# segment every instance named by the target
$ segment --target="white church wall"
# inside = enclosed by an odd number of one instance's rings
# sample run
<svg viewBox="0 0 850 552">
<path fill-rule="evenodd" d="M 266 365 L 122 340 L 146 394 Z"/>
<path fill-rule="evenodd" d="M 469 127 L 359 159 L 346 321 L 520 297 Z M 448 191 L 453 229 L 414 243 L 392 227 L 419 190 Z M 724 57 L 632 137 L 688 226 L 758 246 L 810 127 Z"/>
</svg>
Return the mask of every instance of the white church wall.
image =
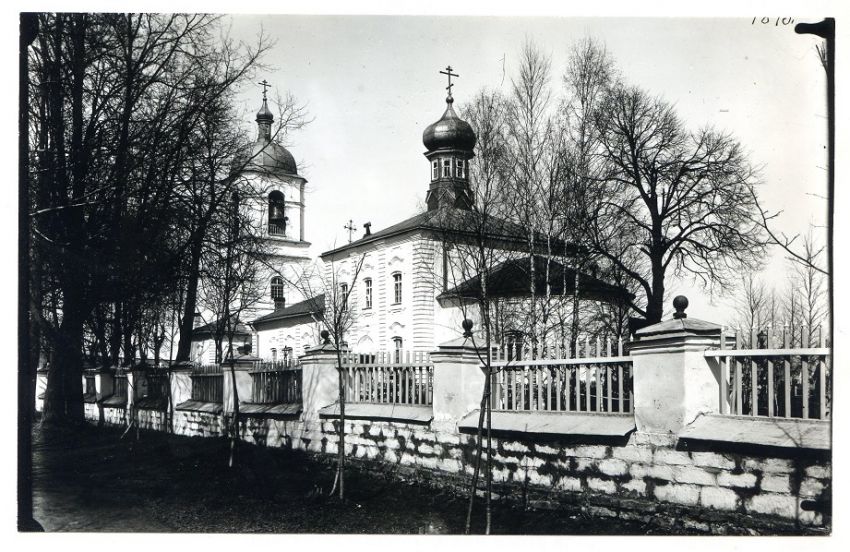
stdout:
<svg viewBox="0 0 850 552">
<path fill-rule="evenodd" d="M 255 334 L 255 355 L 265 360 L 282 360 L 286 349 L 291 347 L 293 359 L 304 353 L 306 349 L 317 345 L 320 341 L 321 325 L 306 316 L 268 324 L 256 329 Z"/>
</svg>

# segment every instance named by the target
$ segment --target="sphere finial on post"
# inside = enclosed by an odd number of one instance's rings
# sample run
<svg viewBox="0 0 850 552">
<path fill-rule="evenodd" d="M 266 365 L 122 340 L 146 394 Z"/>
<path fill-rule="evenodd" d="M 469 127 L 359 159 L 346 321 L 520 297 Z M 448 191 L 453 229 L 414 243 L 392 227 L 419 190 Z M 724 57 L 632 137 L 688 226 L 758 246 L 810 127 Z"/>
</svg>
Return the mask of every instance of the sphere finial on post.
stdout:
<svg viewBox="0 0 850 552">
<path fill-rule="evenodd" d="M 473 335 L 472 329 L 473 327 L 473 321 L 467 318 L 462 321 L 462 327 L 464 331 L 463 336 L 465 338 L 471 338 Z"/>
<path fill-rule="evenodd" d="M 674 313 L 673 318 L 678 319 L 687 318 L 687 314 L 684 312 L 687 308 L 689 304 L 687 297 L 683 295 L 679 295 L 674 298 L 673 303 L 674 308 L 676 312 Z"/>
</svg>

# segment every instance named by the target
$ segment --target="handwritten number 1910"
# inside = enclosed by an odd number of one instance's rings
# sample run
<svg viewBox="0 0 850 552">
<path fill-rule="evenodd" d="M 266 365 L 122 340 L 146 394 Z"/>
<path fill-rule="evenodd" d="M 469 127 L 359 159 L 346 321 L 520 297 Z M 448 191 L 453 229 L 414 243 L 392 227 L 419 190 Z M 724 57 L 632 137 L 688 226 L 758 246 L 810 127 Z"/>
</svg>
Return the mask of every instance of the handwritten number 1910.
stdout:
<svg viewBox="0 0 850 552">
<path fill-rule="evenodd" d="M 774 18 L 768 17 L 754 17 L 752 20 L 752 25 L 756 25 L 757 22 L 763 25 L 769 25 L 772 21 L 776 27 L 780 25 L 786 26 L 794 23 L 794 19 L 791 17 L 778 17 Z"/>
</svg>

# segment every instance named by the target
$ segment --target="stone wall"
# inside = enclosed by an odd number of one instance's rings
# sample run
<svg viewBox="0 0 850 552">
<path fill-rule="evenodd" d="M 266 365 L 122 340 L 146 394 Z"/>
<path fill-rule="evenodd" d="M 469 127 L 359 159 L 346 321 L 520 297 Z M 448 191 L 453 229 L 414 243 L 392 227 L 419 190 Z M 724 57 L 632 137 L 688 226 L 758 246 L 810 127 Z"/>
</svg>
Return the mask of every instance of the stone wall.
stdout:
<svg viewBox="0 0 850 552">
<path fill-rule="evenodd" d="M 803 503 L 828 497 L 831 478 L 829 462 L 825 459 L 780 458 L 753 453 L 685 451 L 666 445 L 653 444 L 651 437 L 634 432 L 624 444 L 580 444 L 523 436 L 493 438 L 493 479 L 497 496 L 505 500 L 524 500 L 528 507 L 577 511 L 596 516 L 638 520 L 653 526 L 670 529 L 675 522 L 679 529 L 723 534 L 768 531 L 814 531 L 828 524 L 822 513 L 803 509 Z M 351 420 L 345 423 L 347 457 L 358 460 L 364 468 L 378 471 L 397 470 L 407 476 L 423 478 L 439 485 L 467 489 L 474 469 L 475 451 L 473 435 L 434 431 L 427 426 L 396 421 Z M 335 419 L 311 423 L 250 417 L 241 424 L 241 438 L 259 445 L 301 450 L 331 458 L 336 454 L 338 439 Z"/>
<path fill-rule="evenodd" d="M 222 417 L 216 414 L 186 410 L 175 410 L 174 415 L 174 433 L 179 435 L 209 437 L 216 437 L 221 436 L 223 432 Z"/>
<path fill-rule="evenodd" d="M 124 408 L 112 407 L 103 407 L 103 423 L 110 425 L 126 425 L 126 413 Z"/>
<path fill-rule="evenodd" d="M 84 417 L 86 421 L 98 423 L 100 419 L 100 415 L 99 408 L 98 404 L 94 403 L 84 403 Z"/>
<path fill-rule="evenodd" d="M 136 409 L 136 419 L 140 429 L 146 429 L 158 431 L 167 431 L 167 412 L 153 409 L 145 409 Z"/>
</svg>

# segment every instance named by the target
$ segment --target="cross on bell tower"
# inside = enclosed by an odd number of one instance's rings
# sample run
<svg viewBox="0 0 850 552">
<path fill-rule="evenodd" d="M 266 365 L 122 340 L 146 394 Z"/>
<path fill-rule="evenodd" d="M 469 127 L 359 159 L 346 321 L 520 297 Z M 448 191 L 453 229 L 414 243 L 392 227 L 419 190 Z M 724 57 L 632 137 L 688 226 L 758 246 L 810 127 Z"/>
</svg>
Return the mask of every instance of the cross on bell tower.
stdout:
<svg viewBox="0 0 850 552">
<path fill-rule="evenodd" d="M 452 97 L 452 92 L 451 88 L 454 86 L 451 81 L 452 77 L 459 77 L 459 75 L 452 72 L 453 71 L 452 66 L 448 65 L 445 71 L 440 71 L 440 74 L 444 74 L 447 75 L 448 84 L 446 88 L 448 92 L 448 97 Z"/>
<path fill-rule="evenodd" d="M 261 85 L 263 88 L 263 98 L 264 102 L 266 101 L 267 97 L 267 88 L 271 87 L 271 86 L 267 81 L 266 79 L 265 79 L 257 84 Z"/>
</svg>

